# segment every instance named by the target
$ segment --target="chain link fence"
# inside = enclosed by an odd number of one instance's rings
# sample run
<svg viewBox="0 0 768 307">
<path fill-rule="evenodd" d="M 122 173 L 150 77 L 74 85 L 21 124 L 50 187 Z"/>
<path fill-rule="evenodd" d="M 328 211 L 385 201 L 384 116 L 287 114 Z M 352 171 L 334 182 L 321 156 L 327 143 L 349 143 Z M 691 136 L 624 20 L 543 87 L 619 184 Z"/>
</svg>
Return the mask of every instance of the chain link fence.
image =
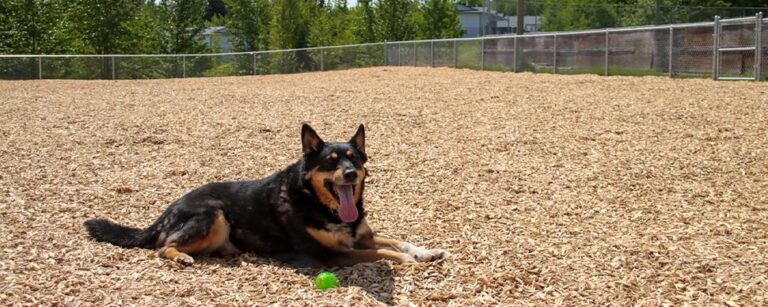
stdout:
<svg viewBox="0 0 768 307">
<path fill-rule="evenodd" d="M 524 1 L 524 12 L 526 16 L 524 26 L 526 31 L 564 31 L 582 29 L 607 28 L 614 28 L 647 25 L 676 24 L 712 21 L 714 15 L 724 18 L 754 17 L 758 12 L 765 11 L 765 7 L 750 7 L 732 6 L 720 7 L 672 4 L 667 1 L 646 1 L 642 3 L 627 4 L 617 3 L 586 3 L 582 1 L 538 0 L 540 1 Z M 517 0 L 495 0 L 490 2 L 491 18 L 497 18 L 502 20 L 502 27 L 493 27 L 483 35 L 489 35 L 509 33 L 514 33 L 517 10 Z M 467 29 L 468 34 L 474 36 L 483 34 L 478 28 Z"/>
<path fill-rule="evenodd" d="M 762 55 L 757 58 L 761 59 L 760 69 L 761 73 L 760 80 L 768 80 L 768 22 L 763 22 L 761 28 L 762 35 L 761 36 L 761 47 L 760 50 L 762 51 L 757 53 Z M 768 19 L 765 20 L 768 21 Z"/>
<path fill-rule="evenodd" d="M 754 75 L 754 67 L 758 64 L 756 56 L 761 52 L 759 47 L 756 51 L 754 48 L 759 41 L 758 37 L 760 34 L 759 29 L 749 20 L 738 19 L 734 20 L 724 20 L 719 22 L 720 26 L 719 45 L 718 49 L 722 50 L 716 60 L 718 63 L 718 72 L 720 76 L 734 78 L 748 78 Z"/>
<path fill-rule="evenodd" d="M 673 77 L 716 77 L 720 79 L 754 79 L 765 80 L 768 76 L 768 20 L 756 17 L 716 20 L 712 22 L 581 31 L 541 33 L 452 39 L 394 42 L 285 50 L 216 54 L 158 55 L 0 55 L 0 79 L 146 79 L 280 74 L 380 66 L 448 67 L 500 71 L 575 74 L 587 73 L 605 75 L 667 75 Z"/>
</svg>

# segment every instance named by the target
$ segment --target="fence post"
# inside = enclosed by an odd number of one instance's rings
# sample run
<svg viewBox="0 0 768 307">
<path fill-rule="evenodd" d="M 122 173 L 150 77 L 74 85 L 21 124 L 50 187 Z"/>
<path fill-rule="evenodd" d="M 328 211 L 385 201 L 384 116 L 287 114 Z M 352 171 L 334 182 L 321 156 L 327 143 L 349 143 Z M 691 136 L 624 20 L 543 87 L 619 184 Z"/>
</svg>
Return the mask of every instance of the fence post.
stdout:
<svg viewBox="0 0 768 307">
<path fill-rule="evenodd" d="M 432 41 L 430 42 L 431 48 L 431 67 L 435 67 L 435 61 L 434 56 L 435 54 L 434 41 Z"/>
<path fill-rule="evenodd" d="M 111 58 L 111 66 L 112 80 L 114 80 L 116 79 L 115 66 L 115 58 L 113 55 Z"/>
<path fill-rule="evenodd" d="M 401 43 L 398 43 L 397 46 L 398 53 L 397 60 L 397 66 L 402 66 L 401 61 Z"/>
<path fill-rule="evenodd" d="M 513 64 L 513 72 L 517 72 L 518 60 L 518 55 L 519 51 L 517 45 L 517 35 L 513 37 L 513 46 L 514 50 L 513 55 L 513 59 L 514 63 Z"/>
<path fill-rule="evenodd" d="M 484 63 L 485 45 L 485 37 L 480 37 L 481 41 L 480 58 L 480 70 L 484 70 Z"/>
<path fill-rule="evenodd" d="M 763 13 L 759 11 L 756 15 L 755 34 L 755 56 L 754 60 L 755 66 L 755 81 L 760 81 L 761 79 L 762 69 L 761 69 L 763 53 L 762 46 L 762 25 Z"/>
<path fill-rule="evenodd" d="M 413 65 L 414 67 L 418 67 L 418 48 L 416 43 L 414 40 L 413 45 L 413 50 L 414 58 Z"/>
<path fill-rule="evenodd" d="M 182 56 L 182 73 L 183 71 L 182 77 L 185 78 L 186 78 L 186 56 Z"/>
<path fill-rule="evenodd" d="M 253 52 L 252 55 L 252 74 L 255 75 L 257 74 L 257 63 L 256 65 L 257 59 L 256 52 Z"/>
<path fill-rule="evenodd" d="M 389 66 L 388 48 L 386 40 L 384 43 L 383 41 L 383 46 L 384 62 L 384 66 Z"/>
<path fill-rule="evenodd" d="M 453 40 L 453 55 L 454 59 L 453 63 L 454 63 L 453 67 L 456 68 L 458 63 L 457 43 L 457 40 Z"/>
<path fill-rule="evenodd" d="M 609 45 L 610 47 L 609 37 L 610 31 L 606 28 L 605 35 L 605 47 L 604 72 L 604 76 L 608 76 L 609 74 L 609 51 L 610 53 Z"/>
<path fill-rule="evenodd" d="M 553 72 L 556 74 L 558 72 L 557 67 L 557 34 L 554 34 L 553 37 L 554 40 L 553 45 Z"/>
<path fill-rule="evenodd" d="M 42 79 L 42 57 L 38 57 L 38 79 Z"/>
<path fill-rule="evenodd" d="M 720 26 L 720 16 L 715 16 L 713 28 L 713 68 L 712 66 L 713 79 L 716 80 L 718 79 L 719 71 L 719 56 Z"/>
<path fill-rule="evenodd" d="M 673 61 L 674 35 L 674 27 L 670 25 L 669 32 L 669 49 L 668 70 L 668 74 L 671 79 L 674 76 L 673 69 Z"/>
<path fill-rule="evenodd" d="M 322 47 L 320 50 L 320 70 L 323 71 L 324 71 L 324 50 Z"/>
</svg>

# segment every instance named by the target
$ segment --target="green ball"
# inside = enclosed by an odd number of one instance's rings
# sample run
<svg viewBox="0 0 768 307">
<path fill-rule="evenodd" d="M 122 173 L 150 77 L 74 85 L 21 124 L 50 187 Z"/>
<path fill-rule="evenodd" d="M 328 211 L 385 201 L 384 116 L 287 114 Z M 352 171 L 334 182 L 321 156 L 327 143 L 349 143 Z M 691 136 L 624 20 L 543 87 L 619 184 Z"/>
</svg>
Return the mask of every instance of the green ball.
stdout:
<svg viewBox="0 0 768 307">
<path fill-rule="evenodd" d="M 316 277 L 315 282 L 315 286 L 319 289 L 323 291 L 334 287 L 338 287 L 339 283 L 338 279 L 333 273 L 329 272 L 322 272 Z"/>
</svg>

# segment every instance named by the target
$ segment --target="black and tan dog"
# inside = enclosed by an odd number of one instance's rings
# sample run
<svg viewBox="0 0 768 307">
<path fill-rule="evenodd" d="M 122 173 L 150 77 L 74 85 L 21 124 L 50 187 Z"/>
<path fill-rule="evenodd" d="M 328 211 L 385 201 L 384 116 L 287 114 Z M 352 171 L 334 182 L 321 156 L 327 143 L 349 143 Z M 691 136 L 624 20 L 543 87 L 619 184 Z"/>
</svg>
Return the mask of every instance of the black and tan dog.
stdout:
<svg viewBox="0 0 768 307">
<path fill-rule="evenodd" d="M 213 183 L 195 189 L 174 202 L 152 225 L 143 230 L 119 225 L 104 219 L 92 219 L 84 223 L 89 234 L 96 240 L 109 242 L 118 246 L 157 249 L 160 256 L 189 266 L 195 260 L 189 255 L 206 254 L 229 256 L 244 252 L 263 254 L 297 254 L 311 257 L 323 265 L 340 266 L 386 259 L 401 263 L 431 261 L 444 257 L 447 253 L 442 250 L 429 250 L 407 243 L 381 237 L 374 234 L 366 222 L 363 201 L 364 180 L 367 176 L 364 128 L 362 124 L 349 142 L 325 143 L 310 126 L 305 124 L 302 128 L 303 157 L 283 170 L 261 180 Z"/>
</svg>

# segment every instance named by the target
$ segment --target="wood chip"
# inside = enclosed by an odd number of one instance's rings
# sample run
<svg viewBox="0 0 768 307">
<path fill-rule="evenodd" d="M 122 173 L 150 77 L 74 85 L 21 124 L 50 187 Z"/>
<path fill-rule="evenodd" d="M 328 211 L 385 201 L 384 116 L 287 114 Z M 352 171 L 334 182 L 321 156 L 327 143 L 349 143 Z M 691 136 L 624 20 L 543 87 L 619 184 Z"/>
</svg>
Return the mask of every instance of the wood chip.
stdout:
<svg viewBox="0 0 768 307">
<path fill-rule="evenodd" d="M 637 77 L 572 76 L 445 69 L 387 67 L 289 75 L 134 81 L 74 81 L 60 80 L 0 81 L 0 301 L 13 305 L 233 305 L 281 303 L 288 305 L 560 305 L 768 305 L 768 112 L 768 94 L 764 83 Z M 372 228 L 385 235 L 453 253 L 450 258 L 431 264 L 397 265 L 385 262 L 342 268 L 296 269 L 248 254 L 233 260 L 200 257 L 194 267 L 183 268 L 155 258 L 155 251 L 121 248 L 89 240 L 81 223 L 91 217 L 107 217 L 131 226 L 146 227 L 178 196 L 209 181 L 261 178 L 286 166 L 300 156 L 299 130 L 302 122 L 308 122 L 327 140 L 349 140 L 357 124 L 365 122 L 371 179 L 365 195 Z M 335 271 L 343 287 L 322 293 L 312 287 L 314 276 L 322 270 Z"/>
</svg>

